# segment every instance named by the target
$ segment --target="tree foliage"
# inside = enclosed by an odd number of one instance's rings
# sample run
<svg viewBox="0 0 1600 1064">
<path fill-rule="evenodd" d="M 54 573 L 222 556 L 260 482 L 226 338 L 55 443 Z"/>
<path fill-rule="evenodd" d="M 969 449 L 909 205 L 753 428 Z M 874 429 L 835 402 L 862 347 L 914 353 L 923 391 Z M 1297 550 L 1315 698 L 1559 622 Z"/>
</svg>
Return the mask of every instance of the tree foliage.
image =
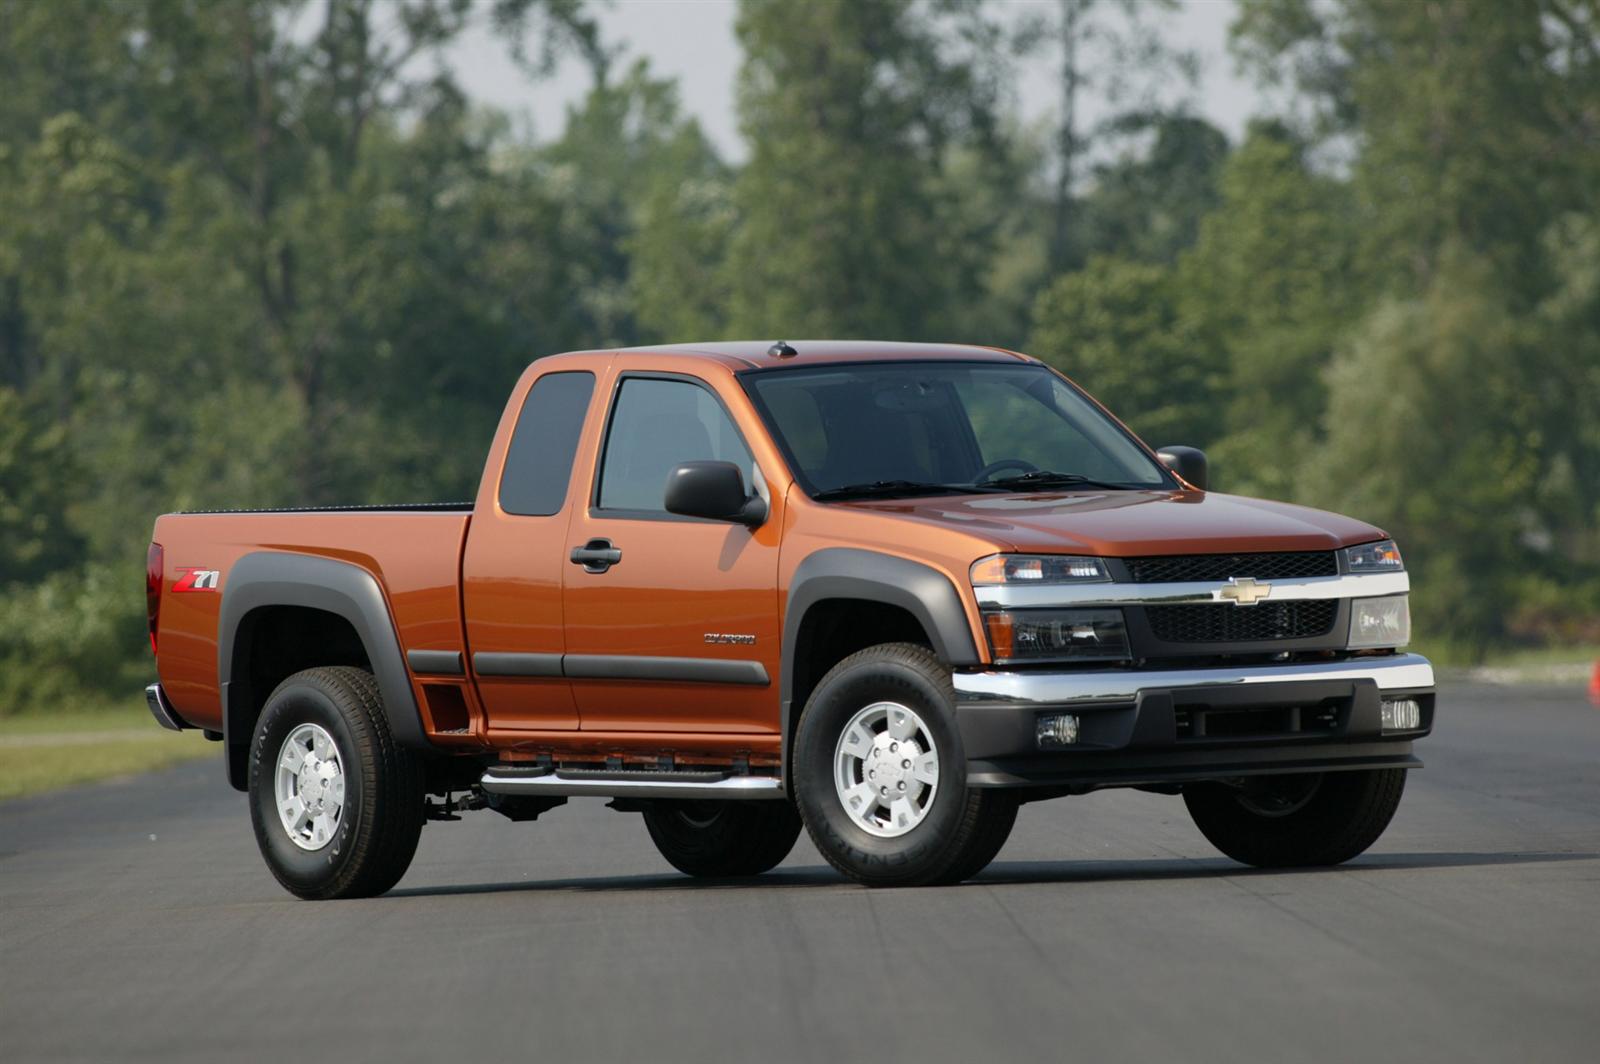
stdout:
<svg viewBox="0 0 1600 1064">
<path fill-rule="evenodd" d="M 137 575 L 152 515 L 170 509 L 468 497 L 510 382 L 531 357 L 564 349 L 722 337 L 853 336 L 1030 344 L 1154 441 L 1208 446 L 1217 486 L 1350 511 L 1401 535 L 1416 578 L 1420 630 L 1479 649 L 1501 639 L 1600 639 L 1600 21 L 1600 0 L 1238 0 L 1234 51 L 1286 104 L 1235 144 L 1186 108 L 1188 57 L 1161 33 L 1162 5 L 1062 0 L 1021 19 L 993 0 L 861 0 L 842 4 L 741 0 L 737 100 L 748 159 L 730 165 L 680 107 L 675 87 L 603 39 L 582 0 L 0 0 L 0 609 L 0 709 L 128 684 L 141 667 Z M 555 139 L 535 142 L 464 96 L 445 57 L 466 32 L 488 32 L 536 79 L 565 56 L 586 68 L 592 84 Z M 1011 92 L 1018 55 L 1049 55 L 1061 102 L 1042 128 L 1022 123 Z M 1092 92 L 1106 117 L 1088 123 L 1077 106 Z"/>
</svg>

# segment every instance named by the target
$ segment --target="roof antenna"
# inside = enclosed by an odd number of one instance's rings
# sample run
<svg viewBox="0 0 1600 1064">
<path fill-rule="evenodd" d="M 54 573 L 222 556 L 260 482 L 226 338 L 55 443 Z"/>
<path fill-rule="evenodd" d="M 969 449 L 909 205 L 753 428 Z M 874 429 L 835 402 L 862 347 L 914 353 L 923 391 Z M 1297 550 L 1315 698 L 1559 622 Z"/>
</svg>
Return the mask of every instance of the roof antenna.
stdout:
<svg viewBox="0 0 1600 1064">
<path fill-rule="evenodd" d="M 779 340 L 768 349 L 767 355 L 778 358 L 788 358 L 797 355 L 797 350 L 785 341 Z"/>
</svg>

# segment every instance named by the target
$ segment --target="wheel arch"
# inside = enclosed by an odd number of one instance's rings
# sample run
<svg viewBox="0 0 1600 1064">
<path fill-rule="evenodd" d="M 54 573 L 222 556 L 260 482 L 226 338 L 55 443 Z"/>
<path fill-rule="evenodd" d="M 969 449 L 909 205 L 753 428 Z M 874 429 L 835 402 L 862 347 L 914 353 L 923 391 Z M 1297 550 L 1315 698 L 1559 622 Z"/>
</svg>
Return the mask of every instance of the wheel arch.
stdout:
<svg viewBox="0 0 1600 1064">
<path fill-rule="evenodd" d="M 229 571 L 219 615 L 218 678 L 223 710 L 223 736 L 230 784 L 241 791 L 246 787 L 246 763 L 255 721 L 276 683 L 300 669 L 321 665 L 353 665 L 370 670 L 379 687 L 391 733 L 402 747 L 430 749 L 384 592 L 373 574 L 356 565 L 319 556 L 260 550 L 243 556 Z M 264 656 L 270 646 L 275 654 L 270 663 Z"/>
<path fill-rule="evenodd" d="M 797 717 L 816 684 L 836 661 L 861 648 L 851 639 L 816 659 L 815 650 L 830 646 L 819 632 L 830 613 L 860 609 L 870 611 L 873 620 L 882 625 L 883 638 L 873 638 L 872 643 L 910 641 L 925 643 L 943 661 L 956 667 L 981 663 L 963 600 L 949 577 L 929 565 L 893 555 L 856 548 L 825 548 L 806 557 L 796 569 L 790 584 L 784 619 L 780 681 L 780 717 L 785 780 Z"/>
</svg>

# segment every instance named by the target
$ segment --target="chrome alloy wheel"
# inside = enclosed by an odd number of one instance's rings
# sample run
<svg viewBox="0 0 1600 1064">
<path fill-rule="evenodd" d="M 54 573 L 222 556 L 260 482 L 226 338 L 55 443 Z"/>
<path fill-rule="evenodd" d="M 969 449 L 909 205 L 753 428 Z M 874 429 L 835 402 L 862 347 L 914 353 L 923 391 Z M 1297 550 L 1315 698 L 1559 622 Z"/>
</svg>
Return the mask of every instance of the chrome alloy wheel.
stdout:
<svg viewBox="0 0 1600 1064">
<path fill-rule="evenodd" d="M 924 820 L 936 796 L 939 774 L 938 754 L 929 727 L 913 710 L 897 702 L 876 702 L 858 711 L 842 730 L 834 757 L 834 776 L 838 798 L 855 824 L 874 836 L 888 838 L 907 834 Z"/>
<path fill-rule="evenodd" d="M 313 722 L 295 727 L 284 741 L 278 757 L 274 780 L 276 804 L 282 825 L 290 839 L 301 849 L 315 851 L 325 846 L 337 833 L 345 802 L 345 773 L 337 747 L 328 731 Z"/>
</svg>

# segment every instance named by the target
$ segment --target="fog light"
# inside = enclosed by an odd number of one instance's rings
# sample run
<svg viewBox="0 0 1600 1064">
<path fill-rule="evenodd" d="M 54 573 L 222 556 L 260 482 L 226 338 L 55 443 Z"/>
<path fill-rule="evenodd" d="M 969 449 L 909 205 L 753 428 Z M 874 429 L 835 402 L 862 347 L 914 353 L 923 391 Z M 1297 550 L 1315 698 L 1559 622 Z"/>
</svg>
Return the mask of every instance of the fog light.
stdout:
<svg viewBox="0 0 1600 1064">
<path fill-rule="evenodd" d="M 1059 747 L 1076 743 L 1079 732 L 1079 716 L 1072 714 L 1052 714 L 1038 717 L 1036 727 L 1037 744 L 1042 748 Z"/>
<path fill-rule="evenodd" d="M 1412 699 L 1399 699 L 1397 700 L 1383 700 L 1381 707 L 1381 726 L 1384 731 L 1416 730 L 1420 727 L 1421 712 L 1419 702 Z"/>
</svg>

